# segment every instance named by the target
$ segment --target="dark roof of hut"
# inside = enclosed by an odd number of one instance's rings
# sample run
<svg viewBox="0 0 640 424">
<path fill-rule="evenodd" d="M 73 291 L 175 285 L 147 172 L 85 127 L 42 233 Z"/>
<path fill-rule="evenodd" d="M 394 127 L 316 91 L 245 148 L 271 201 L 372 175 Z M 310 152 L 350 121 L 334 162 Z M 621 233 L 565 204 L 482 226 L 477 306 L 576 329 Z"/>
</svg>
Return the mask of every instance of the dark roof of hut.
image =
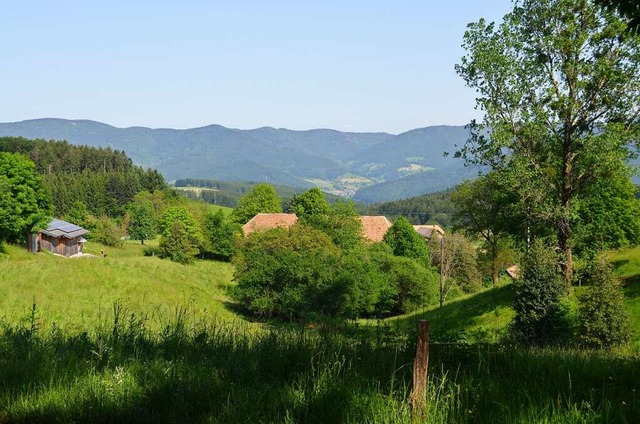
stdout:
<svg viewBox="0 0 640 424">
<path fill-rule="evenodd" d="M 72 239 L 89 233 L 89 231 L 83 228 L 71 223 L 57 219 L 53 219 L 48 225 L 46 229 L 41 230 L 42 233 L 56 238 L 63 237 L 70 239 Z"/>
</svg>

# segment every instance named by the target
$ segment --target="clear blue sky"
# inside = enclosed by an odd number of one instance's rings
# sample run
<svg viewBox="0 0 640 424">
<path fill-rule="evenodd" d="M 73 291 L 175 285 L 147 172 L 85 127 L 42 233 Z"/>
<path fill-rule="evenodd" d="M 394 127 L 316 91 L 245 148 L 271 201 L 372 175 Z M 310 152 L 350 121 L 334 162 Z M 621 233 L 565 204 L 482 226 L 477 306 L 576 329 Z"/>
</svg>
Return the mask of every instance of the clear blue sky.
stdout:
<svg viewBox="0 0 640 424">
<path fill-rule="evenodd" d="M 297 129 L 328 128 L 350 131 L 382 131 L 397 133 L 418 127 L 441 124 L 462 125 L 479 114 L 474 109 L 474 95 L 452 69 L 464 53 L 460 46 L 466 24 L 481 18 L 497 21 L 512 8 L 510 0 L 380 1 L 161 1 L 7 1 L 0 16 L 0 94 L 0 123 L 46 117 L 96 120 L 120 127 L 134 126 L 189 128 L 213 123 L 243 129 L 267 126 Z"/>
</svg>

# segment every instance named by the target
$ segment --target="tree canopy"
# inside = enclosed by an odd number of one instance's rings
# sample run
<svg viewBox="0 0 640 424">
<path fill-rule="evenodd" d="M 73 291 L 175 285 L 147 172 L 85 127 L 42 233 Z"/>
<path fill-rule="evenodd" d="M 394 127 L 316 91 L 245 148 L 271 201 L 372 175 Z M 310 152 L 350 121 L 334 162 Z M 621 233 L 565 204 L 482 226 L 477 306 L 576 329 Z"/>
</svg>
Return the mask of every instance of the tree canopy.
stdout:
<svg viewBox="0 0 640 424">
<path fill-rule="evenodd" d="M 51 214 L 50 199 L 40 176 L 37 174 L 35 164 L 24 156 L 17 153 L 0 153 L 0 241 L 24 241 L 29 233 L 33 233 L 40 227 L 45 227 Z"/>
<path fill-rule="evenodd" d="M 330 210 L 330 208 L 326 200 L 324 193 L 318 188 L 313 188 L 293 197 L 292 198 L 290 204 L 290 211 L 296 214 L 301 219 L 305 220 L 314 216 L 320 216 L 328 214 Z"/>
<path fill-rule="evenodd" d="M 232 213 L 232 218 L 237 222 L 243 224 L 247 222 L 258 213 L 278 213 L 282 212 L 281 200 L 273 186 L 269 184 L 259 184 L 251 188 L 253 189 L 240 199 L 238 205 Z"/>
<path fill-rule="evenodd" d="M 468 85 L 476 91 L 478 108 L 484 112 L 483 121 L 471 123 L 471 137 L 457 154 L 468 161 L 517 173 L 517 183 L 513 188 L 530 208 L 528 217 L 539 222 L 544 221 L 555 230 L 558 245 L 562 254 L 560 261 L 566 284 L 570 284 L 573 267 L 573 224 L 576 196 L 595 182 L 608 177 L 625 165 L 638 134 L 638 117 L 640 113 L 640 37 L 625 31 L 626 25 L 616 14 L 596 6 L 589 0 L 516 0 L 512 12 L 505 16 L 502 24 L 498 25 L 481 20 L 469 25 L 464 37 L 463 46 L 467 52 L 455 69 Z"/>
<path fill-rule="evenodd" d="M 191 263 L 199 252 L 202 244 L 202 234 L 199 225 L 187 209 L 180 207 L 171 207 L 166 210 L 160 224 L 161 238 L 159 247 L 161 251 L 162 256 L 169 258 L 174 261 L 185 264 Z"/>
<path fill-rule="evenodd" d="M 390 246 L 394 255 L 420 260 L 424 265 L 428 264 L 429 256 L 427 245 L 423 237 L 417 232 L 406 218 L 401 217 L 397 219 L 384 236 L 384 242 Z"/>
<path fill-rule="evenodd" d="M 143 245 L 145 240 L 153 239 L 156 235 L 156 232 L 154 220 L 154 212 L 153 205 L 148 201 L 136 200 L 138 201 L 133 201 L 129 207 L 130 221 L 129 219 L 128 232 L 130 237 L 134 239 L 139 240 Z"/>
</svg>

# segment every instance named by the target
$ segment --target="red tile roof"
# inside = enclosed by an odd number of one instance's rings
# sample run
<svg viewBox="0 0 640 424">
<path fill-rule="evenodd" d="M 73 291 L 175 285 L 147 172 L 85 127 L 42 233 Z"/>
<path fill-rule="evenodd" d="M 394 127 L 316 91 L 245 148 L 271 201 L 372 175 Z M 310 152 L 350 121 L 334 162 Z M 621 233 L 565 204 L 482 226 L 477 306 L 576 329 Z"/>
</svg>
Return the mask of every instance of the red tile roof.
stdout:
<svg viewBox="0 0 640 424">
<path fill-rule="evenodd" d="M 390 221 L 384 216 L 361 216 L 360 219 L 362 223 L 363 231 L 363 237 L 368 241 L 373 242 L 377 242 L 382 241 L 384 236 L 389 229 L 392 225 Z"/>
<path fill-rule="evenodd" d="M 264 231 L 278 227 L 285 228 L 291 227 L 293 225 L 297 222 L 297 217 L 295 214 L 279 213 L 259 213 L 242 227 L 245 236 L 246 236 L 255 231 Z"/>
<path fill-rule="evenodd" d="M 297 216 L 294 214 L 280 213 L 259 213 L 242 227 L 245 237 L 255 231 L 264 231 L 278 227 L 287 228 L 293 225 L 297 222 Z M 360 219 L 362 223 L 363 231 L 363 237 L 366 241 L 375 242 L 382 241 L 384 236 L 392 224 L 385 216 L 361 216 Z"/>
</svg>

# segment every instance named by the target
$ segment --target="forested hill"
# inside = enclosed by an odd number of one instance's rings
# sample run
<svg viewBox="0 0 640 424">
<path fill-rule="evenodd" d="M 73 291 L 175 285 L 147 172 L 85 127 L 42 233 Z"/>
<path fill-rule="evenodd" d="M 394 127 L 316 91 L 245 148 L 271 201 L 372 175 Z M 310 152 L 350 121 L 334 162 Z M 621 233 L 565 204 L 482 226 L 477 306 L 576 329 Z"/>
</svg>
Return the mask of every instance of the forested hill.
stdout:
<svg viewBox="0 0 640 424">
<path fill-rule="evenodd" d="M 445 156 L 445 152 L 452 152 L 466 141 L 469 132 L 463 127 L 439 126 L 416 129 L 400 134 L 343 132 L 326 129 L 299 131 L 266 127 L 250 130 L 231 129 L 216 125 L 184 130 L 166 129 L 153 129 L 140 127 L 118 128 L 98 122 L 84 120 L 39 119 L 12 123 L 0 123 L 0 135 L 47 139 L 66 140 L 70 143 L 106 147 L 125 152 L 136 164 L 157 169 L 168 179 L 195 178 L 234 181 L 253 181 L 304 188 L 319 187 L 326 192 L 349 197 L 365 202 L 376 202 L 394 200 L 449 188 L 476 173 L 465 169 L 461 160 Z M 386 184 L 377 189 L 378 184 Z"/>
<path fill-rule="evenodd" d="M 112 217 L 123 215 L 127 205 L 138 192 L 145 191 L 153 192 L 167 187 L 162 175 L 154 169 L 145 170 L 141 167 L 134 165 L 132 161 L 124 152 L 105 148 L 72 145 L 67 142 L 46 141 L 41 139 L 31 140 L 18 137 L 0 137 L 0 152 L 19 153 L 26 155 L 36 164 L 36 169 L 43 177 L 46 188 L 50 192 L 56 216 L 63 216 L 80 205 L 95 216 L 106 215 Z"/>
<path fill-rule="evenodd" d="M 452 189 L 443 191 L 401 200 L 390 202 L 365 205 L 360 205 L 359 212 L 364 215 L 384 215 L 393 221 L 399 217 L 404 216 L 413 224 L 421 224 L 436 223 L 444 227 L 450 227 L 455 207 L 451 200 Z"/>
</svg>

